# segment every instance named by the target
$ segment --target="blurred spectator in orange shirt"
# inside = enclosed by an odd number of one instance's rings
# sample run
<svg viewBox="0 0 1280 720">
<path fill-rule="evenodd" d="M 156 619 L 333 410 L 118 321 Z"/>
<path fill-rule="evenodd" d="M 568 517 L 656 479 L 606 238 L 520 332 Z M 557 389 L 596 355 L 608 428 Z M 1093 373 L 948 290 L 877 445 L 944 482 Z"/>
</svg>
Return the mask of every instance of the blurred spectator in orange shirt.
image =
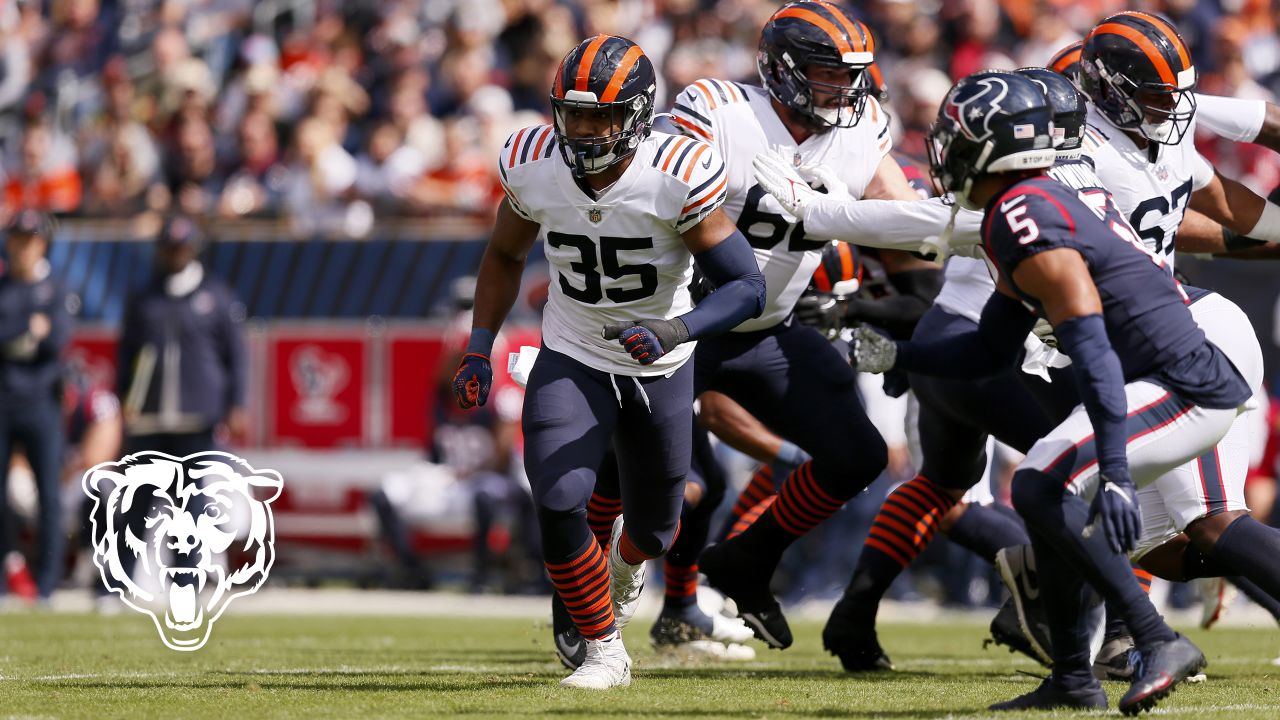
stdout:
<svg viewBox="0 0 1280 720">
<path fill-rule="evenodd" d="M 4 188 L 6 213 L 10 213 L 21 207 L 60 213 L 73 212 L 79 208 L 82 194 L 81 179 L 75 165 L 73 148 L 65 138 L 56 137 L 46 120 L 42 118 L 32 118 L 24 126 L 17 161 L 5 168 L 5 183 Z"/>
</svg>

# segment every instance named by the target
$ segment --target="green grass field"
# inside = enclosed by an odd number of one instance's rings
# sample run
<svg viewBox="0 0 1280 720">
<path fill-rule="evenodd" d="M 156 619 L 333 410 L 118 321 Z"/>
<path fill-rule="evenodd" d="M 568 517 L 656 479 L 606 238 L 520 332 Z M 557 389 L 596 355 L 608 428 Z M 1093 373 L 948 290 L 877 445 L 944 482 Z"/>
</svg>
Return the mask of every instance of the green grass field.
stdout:
<svg viewBox="0 0 1280 720">
<path fill-rule="evenodd" d="M 739 717 L 762 718 L 825 717 L 934 718 L 986 716 L 986 705 L 1029 690 L 1038 681 L 1018 671 L 1039 672 L 1039 668 L 998 648 L 982 650 L 983 627 L 971 625 L 889 625 L 881 637 L 898 665 L 898 673 L 850 677 L 820 650 L 818 624 L 797 625 L 795 647 L 785 652 L 760 650 L 756 662 L 688 668 L 663 662 L 647 645 L 648 621 L 638 620 L 629 644 L 636 666 L 632 688 L 604 693 L 570 692 L 556 685 L 564 673 L 552 656 L 546 625 L 530 620 L 489 620 L 446 618 L 230 616 L 220 620 L 206 648 L 190 654 L 164 649 L 147 618 L 130 612 L 119 616 L 23 614 L 0 615 L 0 716 L 161 718 L 388 717 Z M 1272 630 L 1221 629 L 1192 635 L 1210 656 L 1209 683 L 1183 687 L 1158 708 L 1158 715 L 1245 718 L 1280 718 L 1280 669 L 1268 663 L 1280 647 L 1280 634 Z M 1125 686 L 1108 684 L 1113 705 Z"/>
</svg>

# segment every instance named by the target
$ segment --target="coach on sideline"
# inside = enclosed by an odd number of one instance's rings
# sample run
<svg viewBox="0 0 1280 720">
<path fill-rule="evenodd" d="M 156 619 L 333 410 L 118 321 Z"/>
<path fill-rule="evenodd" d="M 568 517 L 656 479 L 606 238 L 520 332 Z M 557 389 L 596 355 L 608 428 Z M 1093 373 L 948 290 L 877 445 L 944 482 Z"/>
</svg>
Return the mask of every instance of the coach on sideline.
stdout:
<svg viewBox="0 0 1280 720">
<path fill-rule="evenodd" d="M 242 332 L 244 309 L 226 285 L 206 272 L 198 258 L 204 235 L 192 219 L 179 215 L 166 220 L 155 242 L 155 273 L 149 283 L 127 301 L 118 352 L 117 391 L 123 406 L 127 453 L 155 450 L 179 457 L 215 449 L 214 428 L 224 423 L 232 436 L 242 436 L 247 422 L 244 409 L 247 363 Z"/>
<path fill-rule="evenodd" d="M 52 276 L 46 256 L 53 226 L 49 216 L 34 210 L 20 210 L 6 229 L 5 244 L 7 265 L 0 279 L 0 558 L 6 557 L 11 530 L 7 525 L 7 485 L 11 456 L 15 445 L 20 445 L 28 458 L 36 482 L 39 506 L 37 591 L 41 602 L 47 601 L 60 580 L 65 539 L 62 527 L 60 494 L 62 439 L 60 384 L 62 373 L 60 355 L 71 334 L 66 293 Z M 5 574 L 0 572 L 0 595 L 7 593 Z"/>
</svg>

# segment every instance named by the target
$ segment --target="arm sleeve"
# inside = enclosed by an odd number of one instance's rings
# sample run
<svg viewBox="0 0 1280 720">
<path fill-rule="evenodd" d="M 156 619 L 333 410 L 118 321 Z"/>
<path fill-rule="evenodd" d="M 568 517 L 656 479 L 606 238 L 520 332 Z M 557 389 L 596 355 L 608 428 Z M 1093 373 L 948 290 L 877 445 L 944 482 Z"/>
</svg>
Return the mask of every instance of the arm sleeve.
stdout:
<svg viewBox="0 0 1280 720">
<path fill-rule="evenodd" d="M 944 378 L 980 378 L 995 374 L 1015 364 L 1024 339 L 1036 324 L 1036 317 L 1022 303 L 997 291 L 982 309 L 982 319 L 978 319 L 978 329 L 942 340 L 923 340 L 897 343 L 897 358 L 896 369 Z"/>
<path fill-rule="evenodd" d="M 1060 346 L 1072 358 L 1072 366 L 1082 400 L 1094 430 L 1099 468 L 1105 475 L 1110 469 L 1127 467 L 1125 421 L 1127 409 L 1123 372 L 1120 362 L 1109 341 L 1102 316 L 1097 314 L 1072 318 L 1057 324 L 1055 330 Z"/>
<path fill-rule="evenodd" d="M 824 196 L 806 211 L 804 221 L 806 234 L 815 237 L 828 237 L 864 246 L 911 251 L 920 251 L 926 239 L 939 237 L 950 220 L 952 208 L 937 198 L 919 201 L 901 200 L 860 200 L 829 198 Z M 956 223 L 951 241 L 951 245 L 974 245 L 980 243 L 982 213 L 961 209 L 956 216 Z"/>
<path fill-rule="evenodd" d="M 1259 134 L 1265 121 L 1267 102 L 1260 100 L 1250 100 L 1203 94 L 1197 94 L 1196 122 L 1200 126 L 1225 139 L 1237 142 L 1254 142 Z"/>
<path fill-rule="evenodd" d="M 895 368 L 927 375 L 956 378 L 976 378 L 991 375 L 1015 364 L 1025 337 L 1035 324 L 1036 317 L 1019 302 L 1001 293 L 994 293 L 986 304 L 976 330 L 941 340 L 922 340 L 898 343 Z"/>
<path fill-rule="evenodd" d="M 766 296 L 764 277 L 759 269 L 753 250 L 740 231 L 735 231 L 713 248 L 693 256 L 698 267 L 715 289 L 692 310 L 679 318 L 686 326 L 691 340 L 728 331 L 748 319 L 759 316 L 764 307 Z"/>
</svg>

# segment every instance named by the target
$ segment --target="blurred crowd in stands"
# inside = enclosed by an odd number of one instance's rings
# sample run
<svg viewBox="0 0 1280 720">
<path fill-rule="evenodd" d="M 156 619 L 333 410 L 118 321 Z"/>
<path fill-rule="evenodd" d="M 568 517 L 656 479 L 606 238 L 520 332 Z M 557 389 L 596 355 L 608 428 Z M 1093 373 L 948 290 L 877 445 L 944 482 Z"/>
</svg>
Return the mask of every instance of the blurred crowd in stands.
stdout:
<svg viewBox="0 0 1280 720">
<path fill-rule="evenodd" d="M 377 216 L 450 214 L 485 219 L 501 196 L 493 159 L 510 131 L 546 117 L 549 80 L 560 57 L 582 37 L 604 31 L 632 37 L 661 68 L 660 109 L 689 81 L 708 76 L 753 82 L 758 31 L 779 0 L 31 0 L 0 1 L 0 144 L 5 209 L 30 206 L 62 214 L 126 218 L 174 210 L 216 218 L 285 217 L 298 235 L 363 235 Z M 951 79 L 982 68 L 1041 64 L 1105 14 L 1126 7 L 1166 13 L 1193 48 L 1203 91 L 1269 99 L 1280 86 L 1280 2 L 1264 0 L 865 0 L 849 3 L 873 28 L 890 93 L 900 149 L 920 156 L 922 135 Z M 1277 157 L 1252 147 L 1205 142 L 1202 149 L 1222 171 L 1266 192 L 1279 182 Z"/>
</svg>

